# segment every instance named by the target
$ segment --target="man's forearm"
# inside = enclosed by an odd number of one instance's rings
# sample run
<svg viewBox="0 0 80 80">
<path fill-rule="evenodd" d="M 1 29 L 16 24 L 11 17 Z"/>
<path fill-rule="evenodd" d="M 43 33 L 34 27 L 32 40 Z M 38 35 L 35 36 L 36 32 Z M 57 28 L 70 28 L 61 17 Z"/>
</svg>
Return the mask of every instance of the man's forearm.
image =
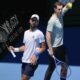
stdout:
<svg viewBox="0 0 80 80">
<path fill-rule="evenodd" d="M 50 32 L 46 32 L 46 37 L 48 48 L 52 48 L 51 41 L 51 33 Z"/>
<path fill-rule="evenodd" d="M 19 47 L 16 47 L 12 50 L 15 52 L 23 52 L 25 48 L 24 44 L 23 46 Z"/>
<path fill-rule="evenodd" d="M 40 52 L 38 53 L 43 53 L 45 51 L 46 47 L 45 42 L 44 42 L 40 44 L 40 48 L 35 48 Z"/>
<path fill-rule="evenodd" d="M 50 55 L 54 54 L 53 53 L 51 42 L 51 33 L 50 32 L 46 32 L 46 38 L 48 47 L 50 51 Z"/>
<path fill-rule="evenodd" d="M 69 2 L 64 6 L 63 11 L 63 13 L 65 13 L 70 9 L 72 8 L 72 4 L 73 3 Z"/>
</svg>

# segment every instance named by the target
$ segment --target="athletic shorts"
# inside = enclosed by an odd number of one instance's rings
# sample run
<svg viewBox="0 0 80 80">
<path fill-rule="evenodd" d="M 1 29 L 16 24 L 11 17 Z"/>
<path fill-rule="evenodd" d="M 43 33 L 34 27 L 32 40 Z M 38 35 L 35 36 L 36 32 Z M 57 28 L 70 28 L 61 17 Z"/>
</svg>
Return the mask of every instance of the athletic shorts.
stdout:
<svg viewBox="0 0 80 80">
<path fill-rule="evenodd" d="M 32 77 L 34 74 L 34 72 L 38 66 L 38 64 L 34 65 L 33 65 L 29 63 L 22 63 L 22 74 L 24 74 L 29 77 Z"/>
<path fill-rule="evenodd" d="M 60 46 L 56 48 L 55 47 L 54 53 L 55 57 L 62 61 L 66 62 L 67 61 L 67 57 L 66 50 L 63 44 L 62 46 Z"/>
</svg>

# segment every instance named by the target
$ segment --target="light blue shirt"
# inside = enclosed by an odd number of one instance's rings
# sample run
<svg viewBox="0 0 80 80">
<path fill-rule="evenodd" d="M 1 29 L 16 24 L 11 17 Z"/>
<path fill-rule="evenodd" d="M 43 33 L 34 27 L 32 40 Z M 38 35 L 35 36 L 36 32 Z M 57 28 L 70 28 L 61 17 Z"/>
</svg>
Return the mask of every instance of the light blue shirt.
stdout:
<svg viewBox="0 0 80 80">
<path fill-rule="evenodd" d="M 47 27 L 47 31 L 50 31 L 51 33 L 51 43 L 52 47 L 57 47 L 63 45 L 63 15 L 60 15 L 60 17 L 57 17 L 54 13 L 49 20 L 48 23 Z"/>
</svg>

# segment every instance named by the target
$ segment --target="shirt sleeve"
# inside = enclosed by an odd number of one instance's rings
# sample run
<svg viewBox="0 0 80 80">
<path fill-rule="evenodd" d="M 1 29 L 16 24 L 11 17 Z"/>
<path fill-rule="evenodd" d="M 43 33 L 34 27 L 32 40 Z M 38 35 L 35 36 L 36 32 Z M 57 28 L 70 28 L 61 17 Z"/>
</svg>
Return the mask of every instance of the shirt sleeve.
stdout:
<svg viewBox="0 0 80 80">
<path fill-rule="evenodd" d="M 52 32 L 53 30 L 54 24 L 54 20 L 51 20 L 51 18 L 48 22 L 47 28 L 46 31 L 48 31 Z"/>
<path fill-rule="evenodd" d="M 45 38 L 43 33 L 41 31 L 41 34 L 39 36 L 39 43 L 45 42 Z"/>
</svg>

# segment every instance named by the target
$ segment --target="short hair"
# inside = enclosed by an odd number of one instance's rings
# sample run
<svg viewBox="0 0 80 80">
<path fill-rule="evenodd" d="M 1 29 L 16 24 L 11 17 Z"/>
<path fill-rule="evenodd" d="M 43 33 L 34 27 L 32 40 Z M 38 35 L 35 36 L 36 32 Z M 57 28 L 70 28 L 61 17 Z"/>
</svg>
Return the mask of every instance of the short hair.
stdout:
<svg viewBox="0 0 80 80">
<path fill-rule="evenodd" d="M 64 5 L 60 2 L 55 2 L 53 6 L 55 8 L 57 8 L 57 5 L 61 6 L 62 4 L 62 6 Z"/>
</svg>

